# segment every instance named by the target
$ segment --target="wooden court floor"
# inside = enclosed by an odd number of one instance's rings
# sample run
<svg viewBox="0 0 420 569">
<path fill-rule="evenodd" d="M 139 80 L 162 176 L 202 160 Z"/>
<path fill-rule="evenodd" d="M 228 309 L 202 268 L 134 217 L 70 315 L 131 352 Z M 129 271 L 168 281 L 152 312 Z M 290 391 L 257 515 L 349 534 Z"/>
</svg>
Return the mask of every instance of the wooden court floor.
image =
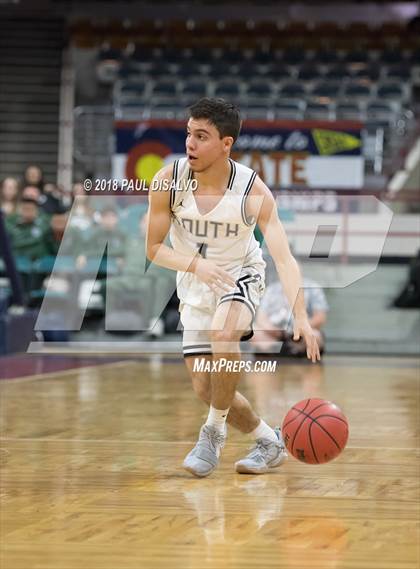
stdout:
<svg viewBox="0 0 420 569">
<path fill-rule="evenodd" d="M 156 357 L 149 361 L 132 360 L 0 382 L 1 408 L 1 526 L 1 569 L 135 569 L 145 568 L 222 569 L 419 569 L 419 466 L 418 457 L 419 361 L 414 359 L 330 357 L 321 365 L 282 363 L 275 373 L 244 376 L 240 387 L 267 421 L 278 425 L 289 406 L 303 398 L 314 396 L 331 399 L 343 408 L 350 421 L 349 446 L 335 462 L 319 466 L 304 465 L 291 458 L 283 467 L 261 477 L 235 474 L 232 463 L 247 452 L 251 440 L 230 430 L 219 469 L 207 479 L 195 479 L 181 468 L 182 459 L 192 446 L 206 414 L 205 406 L 193 397 L 182 361 L 169 361 Z"/>
</svg>

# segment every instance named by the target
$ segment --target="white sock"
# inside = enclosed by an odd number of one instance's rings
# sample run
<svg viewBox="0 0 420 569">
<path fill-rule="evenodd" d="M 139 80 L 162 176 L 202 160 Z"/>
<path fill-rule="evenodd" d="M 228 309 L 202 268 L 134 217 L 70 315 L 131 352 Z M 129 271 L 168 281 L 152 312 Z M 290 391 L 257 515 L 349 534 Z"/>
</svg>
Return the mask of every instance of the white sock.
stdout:
<svg viewBox="0 0 420 569">
<path fill-rule="evenodd" d="M 279 440 L 274 430 L 261 419 L 259 424 L 250 434 L 256 439 L 254 440 L 261 439 L 267 439 L 271 441 L 276 442 Z"/>
<path fill-rule="evenodd" d="M 214 428 L 221 434 L 225 435 L 225 426 L 228 413 L 230 409 L 221 410 L 217 409 L 212 406 L 210 406 L 208 417 L 206 421 L 206 425 L 212 426 Z"/>
</svg>

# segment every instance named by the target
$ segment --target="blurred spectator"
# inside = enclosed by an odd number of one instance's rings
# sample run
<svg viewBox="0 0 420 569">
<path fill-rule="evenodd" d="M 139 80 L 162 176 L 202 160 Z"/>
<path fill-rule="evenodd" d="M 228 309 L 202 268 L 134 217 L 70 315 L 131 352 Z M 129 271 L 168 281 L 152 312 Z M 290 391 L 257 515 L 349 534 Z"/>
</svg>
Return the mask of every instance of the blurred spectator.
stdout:
<svg viewBox="0 0 420 569">
<path fill-rule="evenodd" d="M 90 205 L 90 196 L 85 191 L 82 183 L 77 182 L 73 186 L 68 207 L 72 209 L 69 217 L 68 224 L 72 227 L 74 227 L 84 231 L 92 227 L 93 223 L 93 210 Z"/>
<path fill-rule="evenodd" d="M 35 201 L 38 205 L 39 211 L 40 209 L 41 214 L 45 213 L 42 206 L 42 200 L 41 198 L 42 194 L 40 189 L 36 186 L 29 185 L 25 185 L 22 190 L 22 196 L 21 194 L 22 199 Z"/>
<path fill-rule="evenodd" d="M 28 185 L 24 186 L 22 193 L 22 197 L 27 199 L 31 199 L 37 202 L 41 210 L 46 214 L 51 215 L 64 213 L 67 209 L 65 207 L 57 197 L 51 193 L 52 191 L 51 186 L 56 187 L 54 184 L 46 184 L 47 189 L 49 193 L 46 194 L 40 189 L 36 186 L 32 185 Z"/>
<path fill-rule="evenodd" d="M 296 342 L 292 340 L 293 334 L 293 319 L 290 307 L 280 282 L 278 281 L 268 286 L 257 313 L 254 336 L 251 341 L 258 352 L 268 352 L 279 341 L 284 341 L 280 354 L 284 355 L 302 357 L 306 355 L 306 346 L 303 338 Z M 324 292 L 314 280 L 303 279 L 304 296 L 310 324 L 316 333 L 321 352 L 325 349 L 325 341 L 322 329 L 326 322 L 328 307 Z"/>
<path fill-rule="evenodd" d="M 28 165 L 24 173 L 23 180 L 23 186 L 35 186 L 41 191 L 44 185 L 43 180 L 43 173 L 40 167 L 36 165 Z"/>
<path fill-rule="evenodd" d="M 45 212 L 52 215 L 57 214 L 62 214 L 66 212 L 68 208 L 66 206 L 63 202 L 60 191 L 57 185 L 52 183 L 46 183 L 43 187 L 43 191 L 41 197 L 41 206 Z"/>
<path fill-rule="evenodd" d="M 101 211 L 100 218 L 100 226 L 94 227 L 87 237 L 83 247 L 84 253 L 77 257 L 77 268 L 84 268 L 87 262 L 88 257 L 92 257 L 96 258 L 103 253 L 106 244 L 107 248 L 108 257 L 116 261 L 120 268 L 123 264 L 123 260 L 125 252 L 126 240 L 126 235 L 117 228 L 118 220 L 118 215 L 116 210 L 111 207 L 106 207 Z"/>
<path fill-rule="evenodd" d="M 123 309 L 130 305 L 132 309 L 138 308 L 145 326 L 153 327 L 152 334 L 156 336 L 163 334 L 164 326 L 161 317 L 162 308 L 166 305 L 172 293 L 175 289 L 175 274 L 171 271 L 148 263 L 145 252 L 145 244 L 147 228 L 147 214 L 139 218 L 139 229 L 138 234 L 128 239 L 124 259 L 124 267 L 121 275 L 108 278 L 106 282 L 106 293 L 108 297 L 108 306 L 113 310 Z M 105 281 L 102 282 L 101 293 L 105 293 Z M 145 274 L 147 265 L 147 273 Z"/>
<path fill-rule="evenodd" d="M 94 224 L 94 212 L 90 205 L 90 197 L 85 191 L 82 183 L 75 183 L 72 188 L 72 192 L 65 196 L 64 203 L 69 210 L 66 216 L 61 216 L 59 221 L 55 215 L 55 230 L 57 234 L 61 228 L 62 240 L 59 251 L 60 255 L 71 256 L 76 258 L 85 253 L 85 242 L 90 234 L 89 232 Z M 83 267 L 86 263 L 84 259 L 79 259 L 79 267 Z M 56 227 L 61 221 L 61 227 Z"/>
<path fill-rule="evenodd" d="M 57 252 L 50 226 L 50 221 L 48 217 L 44 215 L 40 215 L 38 203 L 34 200 L 23 198 L 19 203 L 17 207 L 17 212 L 6 219 L 6 227 L 11 239 L 11 244 L 14 255 L 27 257 L 32 260 L 36 260 L 48 255 L 53 255 Z"/>
<path fill-rule="evenodd" d="M 41 196 L 41 191 L 37 186 L 29 185 L 26 184 L 23 188 L 22 193 L 22 198 L 35 201 L 36 201 L 40 207 L 40 205 L 39 201 Z"/>
<path fill-rule="evenodd" d="M 19 186 L 18 182 L 15 178 L 11 177 L 6 177 L 2 182 L 0 188 L 0 203 L 1 209 L 5 216 L 9 216 L 16 212 L 16 208 L 19 196 Z"/>
</svg>

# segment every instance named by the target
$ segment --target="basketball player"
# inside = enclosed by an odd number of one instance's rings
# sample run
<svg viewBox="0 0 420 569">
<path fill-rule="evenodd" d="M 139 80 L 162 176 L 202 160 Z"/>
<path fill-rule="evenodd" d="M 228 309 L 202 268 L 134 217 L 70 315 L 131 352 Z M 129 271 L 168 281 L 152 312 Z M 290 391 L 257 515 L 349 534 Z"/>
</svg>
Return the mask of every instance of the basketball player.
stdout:
<svg viewBox="0 0 420 569">
<path fill-rule="evenodd" d="M 147 243 L 147 256 L 153 263 L 177 271 L 177 290 L 180 301 L 180 315 L 183 326 L 183 352 L 195 393 L 211 407 L 206 423 L 202 426 L 197 444 L 184 460 L 184 468 L 199 477 L 207 476 L 216 468 L 226 437 L 226 421 L 244 433 L 249 433 L 256 439 L 256 445 L 249 455 L 236 463 L 236 472 L 260 474 L 280 465 L 287 456 L 280 432 L 267 425 L 255 412 L 245 397 L 238 392 L 240 353 L 239 341 L 252 337 L 252 324 L 264 287 L 264 262 L 259 244 L 253 234 L 256 223 L 261 229 L 294 314 L 294 339 L 304 338 L 307 346 L 307 357 L 314 362 L 320 359 L 316 338 L 309 324 L 304 302 L 300 270 L 290 251 L 271 191 L 251 169 L 229 158 L 231 149 L 239 134 L 241 122 L 238 108 L 222 99 L 203 98 L 191 107 L 186 136 L 186 157 L 162 168 L 152 181 L 149 193 L 149 223 Z M 196 358 L 212 362 L 211 371 L 193 369 Z M 169 232 L 171 246 L 164 243 Z M 158 191 L 169 186 L 172 191 Z"/>
</svg>

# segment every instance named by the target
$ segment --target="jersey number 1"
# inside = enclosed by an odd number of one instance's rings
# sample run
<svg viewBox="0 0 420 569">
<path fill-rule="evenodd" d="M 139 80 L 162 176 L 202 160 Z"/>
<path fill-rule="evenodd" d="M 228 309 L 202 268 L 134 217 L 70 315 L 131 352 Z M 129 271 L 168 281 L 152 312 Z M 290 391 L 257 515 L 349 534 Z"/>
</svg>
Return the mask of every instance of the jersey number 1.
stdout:
<svg viewBox="0 0 420 569">
<path fill-rule="evenodd" d="M 197 243 L 198 249 L 198 253 L 203 257 L 201 258 L 206 258 L 207 249 L 208 245 L 205 243 Z"/>
</svg>

